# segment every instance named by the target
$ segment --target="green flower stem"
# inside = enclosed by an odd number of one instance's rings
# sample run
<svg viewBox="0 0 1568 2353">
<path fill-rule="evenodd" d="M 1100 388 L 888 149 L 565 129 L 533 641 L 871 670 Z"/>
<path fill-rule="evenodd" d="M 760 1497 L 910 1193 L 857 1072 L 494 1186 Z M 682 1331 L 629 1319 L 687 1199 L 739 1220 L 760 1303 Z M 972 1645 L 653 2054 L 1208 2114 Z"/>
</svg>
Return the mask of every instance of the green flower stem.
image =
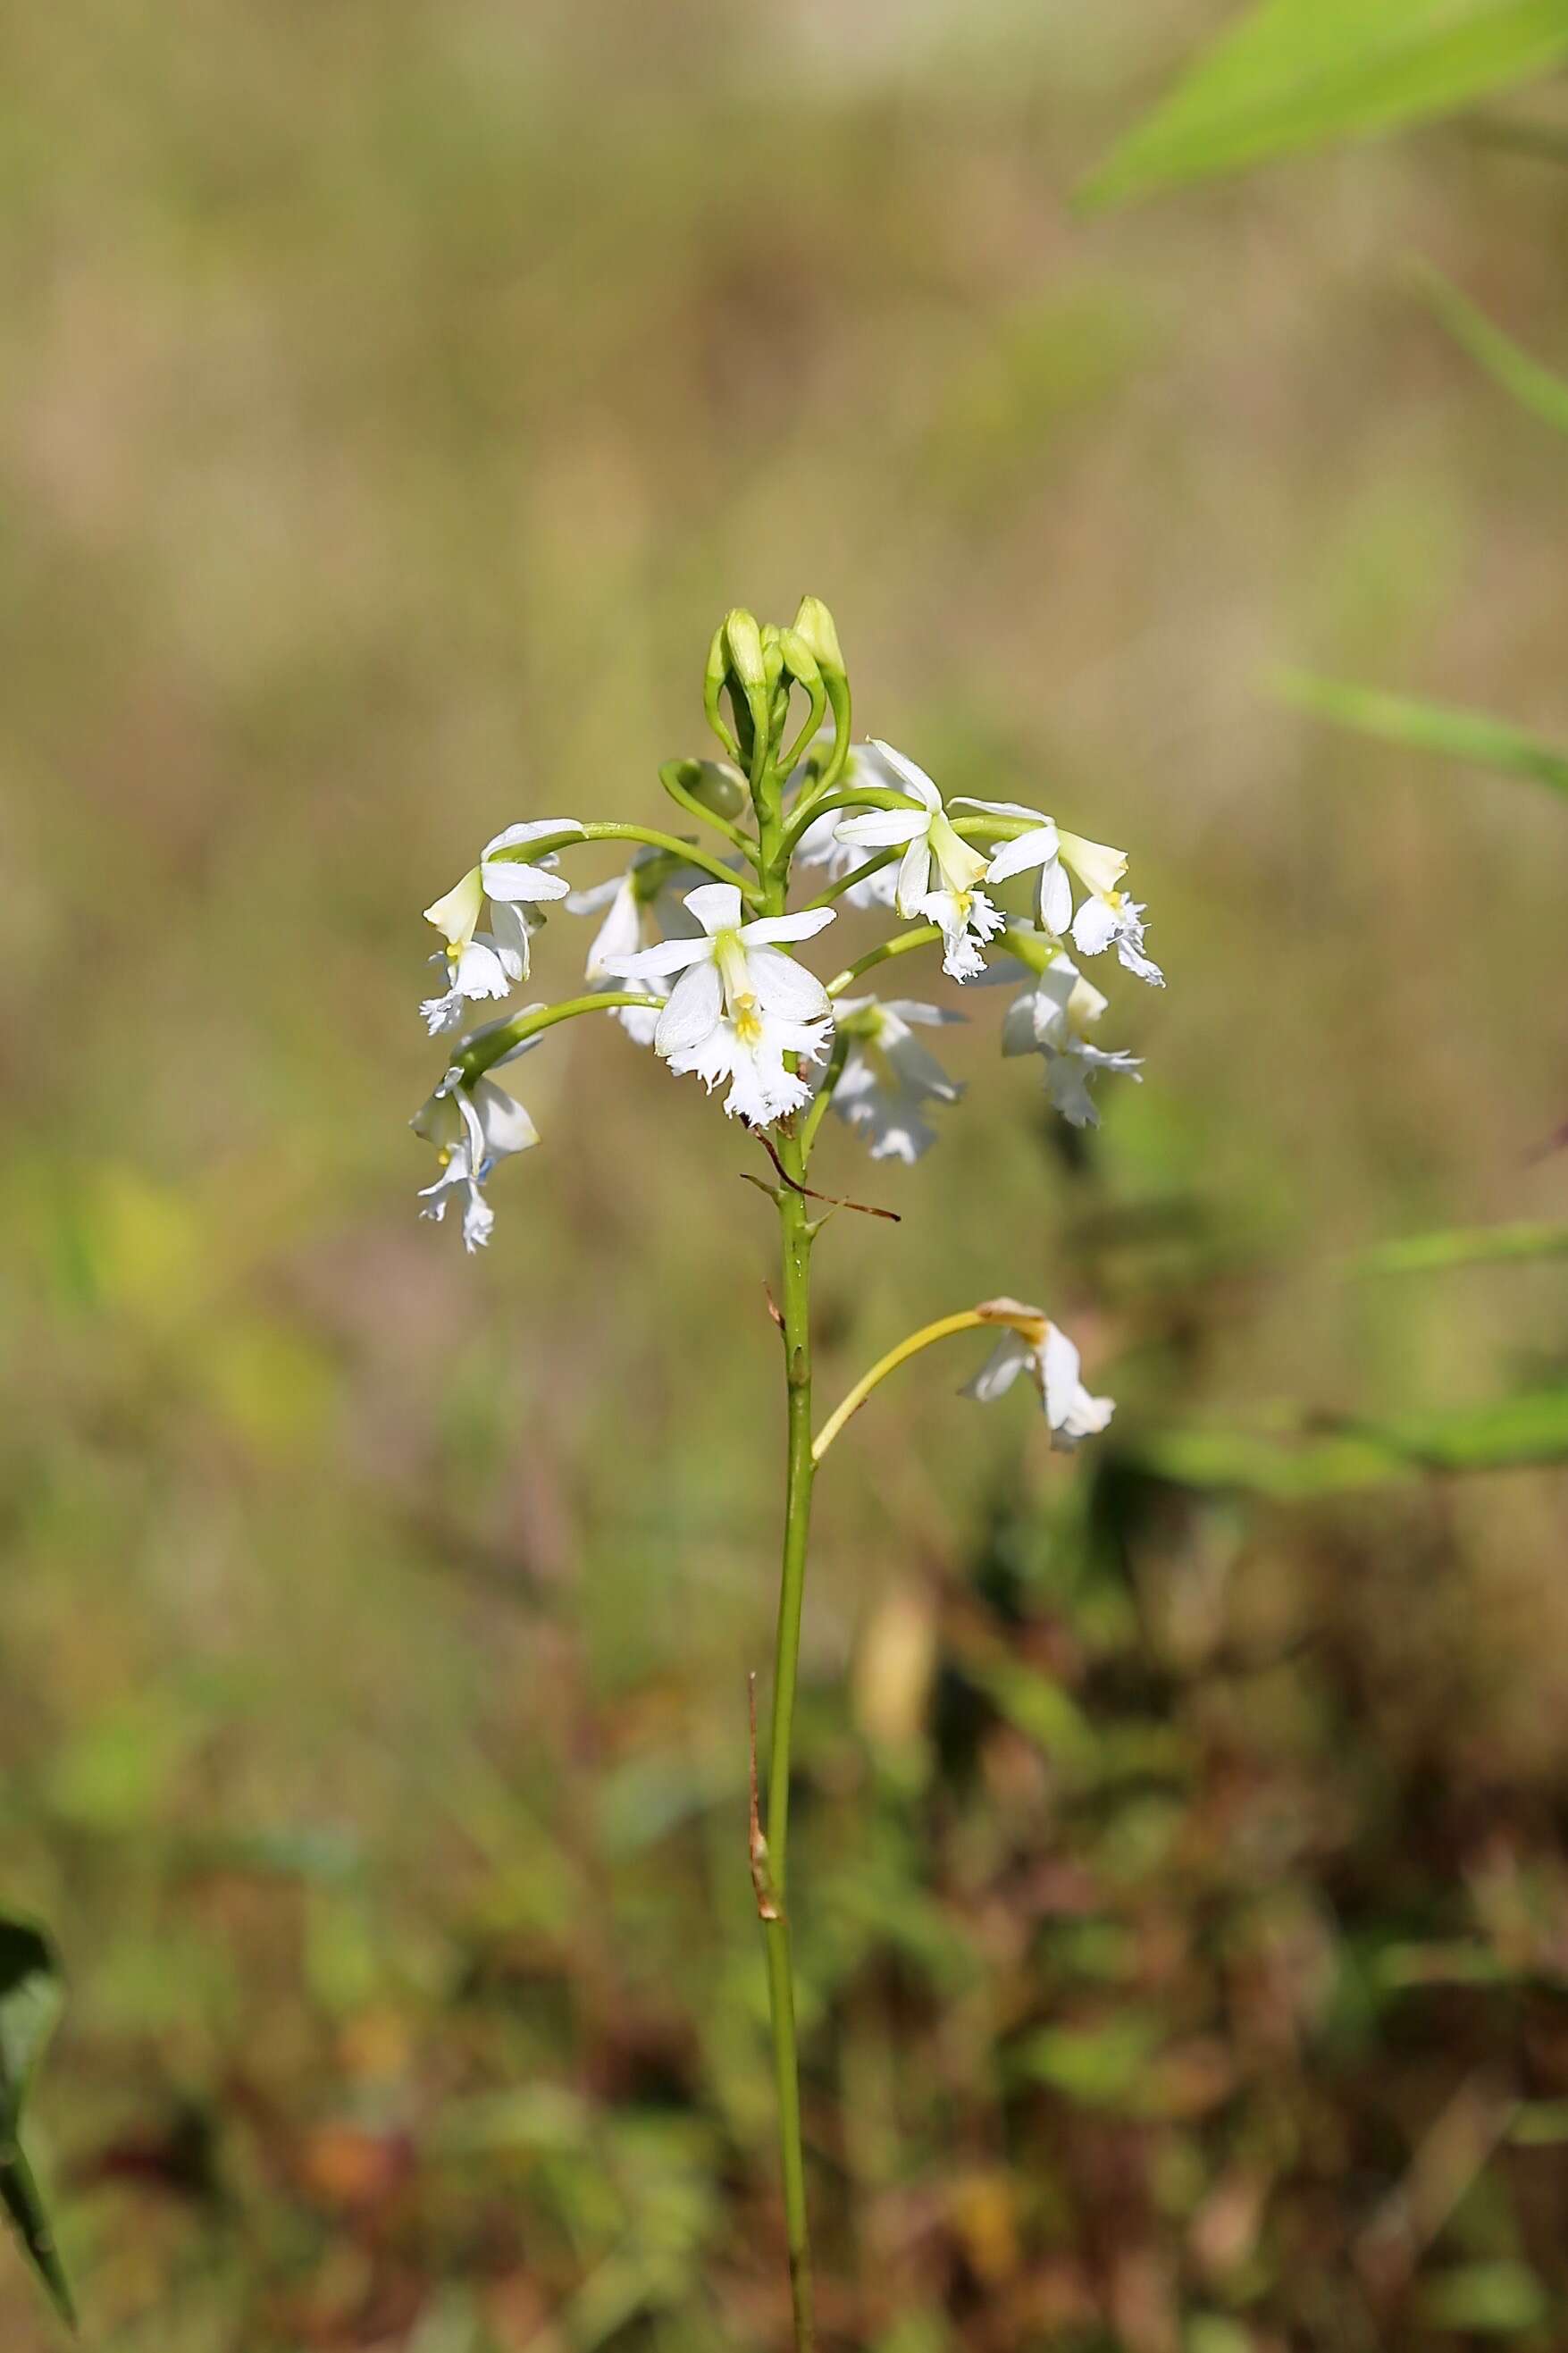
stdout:
<svg viewBox="0 0 1568 2353">
<path fill-rule="evenodd" d="M 672 760 L 662 765 L 658 773 L 666 793 L 689 814 L 719 832 L 754 866 L 759 862 L 758 844 L 729 819 L 708 807 L 689 792 L 680 778 L 681 760 Z"/>
<path fill-rule="evenodd" d="M 789 1809 L 793 1733 L 814 1468 L 811 1445 L 811 1347 L 809 1276 L 813 1231 L 803 1191 L 806 1156 L 800 1134 L 780 1132 L 779 1163 L 791 1183 L 780 1187 L 781 1308 L 786 1384 L 787 1446 L 785 1518 L 777 1617 L 763 1865 L 770 1901 L 759 1904 L 764 1930 L 795 2353 L 811 2353 L 816 2344 L 812 2270 L 802 2127 L 791 1936 L 787 1902 Z M 779 813 L 778 780 L 765 768 L 755 794 L 768 913 L 782 913 L 786 906 L 789 856 Z"/>
<path fill-rule="evenodd" d="M 826 984 L 826 992 L 830 997 L 840 996 L 868 972 L 887 961 L 941 938 L 941 928 L 934 924 L 922 924 L 898 935 L 859 958 Z"/>
<path fill-rule="evenodd" d="M 472 1083 L 522 1042 L 562 1022 L 584 1014 L 625 1008 L 662 1008 L 663 1000 L 646 994 L 607 991 L 586 995 L 552 1006 L 521 1012 L 455 1053 L 452 1065 L 460 1071 L 466 1082 Z"/>
<path fill-rule="evenodd" d="M 858 883 L 887 866 L 902 854 L 900 849 L 895 848 L 878 852 L 861 865 L 839 879 L 812 899 L 803 903 L 809 910 L 830 905 Z"/>
<path fill-rule="evenodd" d="M 996 1324 L 1002 1318 L 973 1309 L 953 1314 L 931 1323 L 909 1336 L 880 1358 L 852 1388 L 818 1434 L 812 1448 L 813 1462 L 818 1464 L 847 1421 L 883 1380 L 910 1357 L 945 1337 L 973 1328 Z"/>
<path fill-rule="evenodd" d="M 808 1168 L 817 1133 L 828 1109 L 833 1093 L 847 1061 L 851 1035 L 844 1026 L 836 1027 L 832 1049 L 814 1100 L 802 1122 L 800 1134 L 802 1173 Z"/>
<path fill-rule="evenodd" d="M 792 1744 L 814 1469 L 811 1438 L 811 1351 L 809 1280 L 812 1232 L 804 1195 L 785 1186 L 779 1197 L 782 1271 L 781 1297 L 786 1384 L 788 1442 L 785 1522 L 778 1610 L 768 1781 L 766 1860 L 773 1915 L 764 1922 L 785 2211 L 796 2353 L 807 2353 L 815 2345 L 812 2273 L 800 2105 L 799 2075 L 788 1899 L 788 1839 Z M 800 1139 L 780 1136 L 779 1152 L 785 1173 L 798 1184 L 804 1181 L 805 1156 Z"/>
<path fill-rule="evenodd" d="M 498 860 L 536 863 L 545 856 L 584 841 L 631 841 L 668 852 L 687 864 L 702 869 L 716 880 L 736 885 L 753 909 L 761 910 L 763 897 L 758 885 L 724 864 L 719 857 L 692 840 L 633 824 L 597 821 L 585 824 L 581 829 L 542 838 L 512 849 L 497 852 Z"/>
<path fill-rule="evenodd" d="M 808 688 L 809 702 L 808 715 L 788 753 L 780 761 L 781 773 L 785 776 L 791 774 L 817 733 L 827 707 L 826 690 L 819 676 Z"/>
</svg>

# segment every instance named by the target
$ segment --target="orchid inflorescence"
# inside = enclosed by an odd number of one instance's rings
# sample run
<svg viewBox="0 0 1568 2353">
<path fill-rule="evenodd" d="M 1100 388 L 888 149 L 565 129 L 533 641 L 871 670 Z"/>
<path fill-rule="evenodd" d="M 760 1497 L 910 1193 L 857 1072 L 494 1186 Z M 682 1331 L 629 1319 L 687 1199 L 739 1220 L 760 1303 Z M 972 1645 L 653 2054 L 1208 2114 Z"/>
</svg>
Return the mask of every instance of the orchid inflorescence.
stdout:
<svg viewBox="0 0 1568 2353">
<path fill-rule="evenodd" d="M 911 1334 L 872 1366 L 813 1436 L 809 1262 L 814 1239 L 837 1203 L 805 1182 L 822 1120 L 830 1108 L 877 1159 L 914 1163 L 936 1138 L 935 1114 L 963 1094 L 921 1035 L 964 1018 L 950 1006 L 862 993 L 858 985 L 885 964 L 930 946 L 954 983 L 1010 983 L 1016 991 L 1002 1023 L 1003 1053 L 1039 1055 L 1048 1100 L 1076 1127 L 1099 1123 L 1091 1087 L 1103 1071 L 1140 1074 L 1137 1057 L 1092 1041 L 1108 1000 L 1079 965 L 1109 951 L 1143 982 L 1163 983 L 1145 949 L 1143 907 L 1125 891 L 1126 856 L 1020 803 L 944 796 L 923 768 L 885 742 L 852 743 L 849 686 L 831 614 L 809 596 L 784 628 L 732 610 L 713 637 L 705 676 L 705 712 L 722 757 L 670 761 L 658 773 L 692 831 L 552 817 L 508 825 L 425 915 L 440 934 L 439 985 L 422 1008 L 431 1035 L 449 1039 L 441 1080 L 412 1124 L 440 1155 L 421 1213 L 438 1221 L 454 1207 L 468 1251 L 489 1242 L 494 1219 L 485 1189 L 499 1163 L 540 1140 L 527 1111 L 493 1074 L 536 1047 L 557 1023 L 602 1010 L 677 1074 L 692 1074 L 767 1145 L 781 1229 L 780 1323 L 784 1347 L 790 1451 L 765 1836 L 753 1791 L 749 1859 L 767 1944 L 797 2348 L 814 2343 L 785 1880 L 790 1746 L 810 1503 L 816 1467 L 851 1416 L 897 1366 L 947 1335 L 990 1329 L 995 1345 L 964 1393 L 989 1401 L 1026 1373 L 1038 1394 L 1052 1447 L 1066 1451 L 1106 1429 L 1113 1406 L 1083 1385 L 1078 1348 L 1041 1310 L 1004 1296 L 946 1315 Z M 584 991 L 462 1028 L 474 1008 L 502 1004 L 530 977 L 533 943 L 551 912 L 598 919 L 586 952 Z M 846 911 L 882 923 L 884 937 L 825 982 L 800 956 Z M 601 841 L 631 848 L 624 872 L 575 890 L 558 870 L 563 857 Z"/>
<path fill-rule="evenodd" d="M 593 1001 L 552 1009 L 538 1004 L 459 1037 L 436 1092 L 413 1123 L 443 1155 L 423 1214 L 438 1219 L 458 1202 L 469 1250 L 488 1241 L 494 1220 L 482 1189 L 500 1159 L 539 1140 L 526 1113 L 510 1114 L 488 1072 L 529 1048 L 553 1018 L 605 1002 L 626 1033 L 679 1073 L 727 1089 L 725 1111 L 760 1130 L 826 1104 L 867 1144 L 872 1157 L 914 1162 L 936 1138 L 931 1111 L 963 1093 L 915 1031 L 963 1020 L 963 1014 L 924 1002 L 847 994 L 866 970 L 916 945 L 941 944 L 942 971 L 955 982 L 1011 983 L 1019 989 L 1002 1024 L 1003 1052 L 1038 1054 L 1051 1103 L 1076 1126 L 1099 1124 L 1090 1083 L 1106 1070 L 1138 1076 L 1139 1058 L 1092 1041 L 1107 1000 L 1076 962 L 1114 948 L 1124 968 L 1155 985 L 1163 977 L 1144 949 L 1143 908 L 1123 890 L 1127 858 L 1018 803 L 943 796 L 916 762 L 886 743 L 848 741 L 848 692 L 831 616 L 808 596 L 789 628 L 759 628 L 750 615 L 733 612 L 719 630 L 709 677 L 739 688 L 733 717 L 752 743 L 795 685 L 833 713 L 831 728 L 811 726 L 770 797 L 752 800 L 741 737 L 710 691 L 708 712 L 728 757 L 668 764 L 666 788 L 724 845 L 562 817 L 510 825 L 494 837 L 458 883 L 424 911 L 444 942 L 433 959 L 444 984 L 421 1008 L 432 1036 L 458 1030 L 470 1007 L 505 998 L 530 976 L 532 943 L 550 910 L 601 917 L 584 962 Z M 913 924 L 824 985 L 795 953 L 835 922 L 839 904 Z M 625 872 L 577 891 L 557 871 L 562 851 L 607 839 L 637 845 Z M 996 902 L 998 885 L 1032 876 L 1030 912 L 1011 914 Z M 791 913 L 791 883 L 799 875 L 816 892 Z M 782 883 L 783 909 L 772 909 L 768 881 Z"/>
</svg>

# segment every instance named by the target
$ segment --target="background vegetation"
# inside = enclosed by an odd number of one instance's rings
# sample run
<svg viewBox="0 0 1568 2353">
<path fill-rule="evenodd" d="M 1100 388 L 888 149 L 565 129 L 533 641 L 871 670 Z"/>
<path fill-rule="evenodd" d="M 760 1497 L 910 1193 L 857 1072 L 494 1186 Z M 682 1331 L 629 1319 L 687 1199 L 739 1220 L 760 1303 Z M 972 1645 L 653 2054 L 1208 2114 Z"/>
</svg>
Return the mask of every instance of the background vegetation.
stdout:
<svg viewBox="0 0 1568 2353">
<path fill-rule="evenodd" d="M 1070 197 L 1227 12 L 1197 1 L 739 7 L 408 0 L 141 11 L 85 0 L 1 24 L 3 616 L 7 1135 L 2 1159 L 5 1900 L 52 1924 L 70 1995 L 30 2123 L 90 2344 L 122 2353 L 684 2353 L 779 2344 L 784 2319 L 760 1952 L 745 1866 L 744 1692 L 771 1626 L 779 1438 L 753 1149 L 605 1025 L 567 1030 L 527 1066 L 545 1149 L 498 1177 L 489 1259 L 415 1221 L 424 903 L 489 830 L 522 815 L 647 809 L 658 759 L 700 748 L 700 662 L 720 610 L 826 596 L 848 649 L 860 716 L 957 789 L 1038 802 L 1132 852 L 1169 990 L 1118 992 L 1115 1037 L 1149 1057 L 1087 1145 L 1047 1117 L 1034 1073 L 996 1060 L 993 997 L 952 1037 L 973 1101 L 917 1171 L 868 1170 L 841 1137 L 820 1164 L 904 1219 L 837 1228 L 818 1252 L 829 1393 L 910 1324 L 1004 1288 L 1047 1302 L 1121 1404 L 1110 1443 L 1064 1464 L 1029 1412 L 957 1404 L 958 1360 L 923 1359 L 836 1449 L 818 1499 L 796 1853 L 808 2114 L 829 2345 L 875 2353 L 1202 2352 L 1562 2341 L 1568 2307 L 1568 1591 L 1562 1576 L 1565 1269 L 1545 1255 L 1418 1274 L 1363 1255 L 1400 1236 L 1562 1211 L 1563 811 L 1548 761 L 1512 783 L 1335 732 L 1272 689 L 1280 665 L 1568 730 L 1561 644 L 1564 449 L 1459 349 L 1405 264 L 1415 251 L 1546 363 L 1565 360 L 1554 91 L 1120 213 L 1079 215 Z M 19 2257 L 0 2264 L 0 2342 L 44 2353 L 54 2327 Z M 584 934 L 552 924 L 544 985 L 574 974 Z"/>
</svg>

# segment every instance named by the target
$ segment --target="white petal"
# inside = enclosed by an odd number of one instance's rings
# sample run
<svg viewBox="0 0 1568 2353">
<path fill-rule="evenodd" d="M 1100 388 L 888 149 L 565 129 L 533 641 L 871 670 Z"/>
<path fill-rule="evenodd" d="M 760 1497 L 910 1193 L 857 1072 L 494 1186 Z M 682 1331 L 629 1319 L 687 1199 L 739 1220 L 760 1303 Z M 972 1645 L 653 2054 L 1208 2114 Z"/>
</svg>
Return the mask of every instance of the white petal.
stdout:
<svg viewBox="0 0 1568 2353">
<path fill-rule="evenodd" d="M 463 949 L 453 974 L 454 986 L 462 997 L 472 999 L 503 998 L 509 995 L 514 978 L 521 976 L 520 973 L 509 974 L 503 955 L 494 947 L 476 939 Z"/>
<path fill-rule="evenodd" d="M 489 1243 L 495 1216 L 477 1183 L 469 1186 L 463 1214 L 462 1233 L 465 1249 L 471 1253 Z"/>
<path fill-rule="evenodd" d="M 584 967 L 586 978 L 594 979 L 608 969 L 606 959 L 637 954 L 641 934 L 640 915 L 633 880 L 629 873 L 613 885 L 605 917 L 590 947 Z"/>
<path fill-rule="evenodd" d="M 883 1001 L 883 1010 L 896 1016 L 907 1024 L 928 1027 L 949 1026 L 966 1026 L 969 1018 L 958 1010 L 915 1000 L 890 999 Z M 847 1000 L 840 1000 L 839 1009 L 841 1014 L 848 1010 Z"/>
<path fill-rule="evenodd" d="M 509 826 L 486 844 L 481 859 L 488 860 L 504 849 L 521 847 L 529 842 L 563 834 L 580 838 L 584 829 L 578 820 L 571 818 L 521 822 Z"/>
<path fill-rule="evenodd" d="M 798 1021 L 820 1019 L 830 1012 L 830 1001 L 819 978 L 780 950 L 765 946 L 748 948 L 747 962 L 758 1004 L 764 1014 Z"/>
<path fill-rule="evenodd" d="M 874 749 L 892 769 L 900 786 L 930 809 L 936 810 L 942 807 L 941 794 L 934 783 L 918 765 L 881 739 L 871 739 Z"/>
<path fill-rule="evenodd" d="M 838 841 L 868 849 L 894 847 L 924 836 L 929 827 L 929 818 L 921 811 L 877 810 L 841 817 L 835 831 Z"/>
<path fill-rule="evenodd" d="M 1032 1350 L 1020 1334 L 1010 1330 L 1004 1334 L 980 1370 L 959 1393 L 981 1402 L 990 1402 L 1005 1394 L 1031 1359 Z"/>
<path fill-rule="evenodd" d="M 735 884 L 713 882 L 700 887 L 684 895 L 684 904 L 710 937 L 723 930 L 738 929 L 742 922 L 742 905 L 740 890 Z"/>
<path fill-rule="evenodd" d="M 1028 821 L 1036 827 L 1052 827 L 1055 821 L 1040 811 L 1026 805 L 984 799 L 974 796 L 960 795 L 952 797 L 949 807 L 961 807 Z"/>
<path fill-rule="evenodd" d="M 817 934 L 835 920 L 835 910 L 828 908 L 800 911 L 780 916 L 758 919 L 742 925 L 740 932 L 742 942 L 750 950 L 757 946 L 777 942 L 801 941 Z"/>
<path fill-rule="evenodd" d="M 473 867 L 450 891 L 422 912 L 426 920 L 436 925 L 448 944 L 462 945 L 470 938 L 478 923 L 482 906 L 483 886 L 479 866 Z"/>
<path fill-rule="evenodd" d="M 566 899 L 570 894 L 570 885 L 563 876 L 552 874 L 541 866 L 508 860 L 486 859 L 481 869 L 484 888 L 493 902 L 543 902 Z"/>
<path fill-rule="evenodd" d="M 1083 955 L 1091 955 L 1102 952 L 1116 936 L 1118 925 L 1115 913 L 1101 898 L 1089 898 L 1080 904 L 1072 921 L 1071 934 L 1074 944 Z"/>
<path fill-rule="evenodd" d="M 931 861 L 928 842 L 923 833 L 910 843 L 899 867 L 896 890 L 896 903 L 899 913 L 908 922 L 918 912 L 930 886 Z"/>
<path fill-rule="evenodd" d="M 1067 1421 L 1080 1387 L 1080 1355 L 1076 1345 L 1057 1325 L 1048 1323 L 1037 1361 L 1047 1417 L 1054 1430 Z"/>
<path fill-rule="evenodd" d="M 1058 839 L 1055 825 L 1048 822 L 1031 832 L 1002 843 L 997 848 L 986 870 L 988 882 L 998 883 L 1032 868 L 1049 864 L 1058 859 Z"/>
<path fill-rule="evenodd" d="M 677 983 L 657 1025 L 656 1050 L 665 1057 L 689 1050 L 713 1031 L 720 1018 L 722 1003 L 721 984 L 716 963 L 709 955 L 690 966 Z"/>
<path fill-rule="evenodd" d="M 1125 853 L 1110 846 L 1091 841 L 1064 829 L 1060 834 L 1061 855 L 1089 892 L 1104 894 L 1115 889 L 1126 872 L 1127 860 Z"/>
<path fill-rule="evenodd" d="M 480 1079 L 471 1090 L 480 1123 L 486 1155 L 495 1160 L 519 1153 L 539 1144 L 538 1131 L 525 1106 L 503 1089 L 486 1079 Z"/>
<path fill-rule="evenodd" d="M 705 934 L 696 939 L 668 939 L 630 955 L 607 957 L 602 960 L 602 970 L 606 975 L 637 980 L 658 977 L 679 972 L 701 963 L 712 963 L 711 943 Z"/>
<path fill-rule="evenodd" d="M 1072 917 L 1072 901 L 1070 881 L 1059 860 L 1045 867 L 1041 875 L 1039 903 L 1041 923 L 1046 931 L 1057 937 L 1068 932 Z"/>
</svg>

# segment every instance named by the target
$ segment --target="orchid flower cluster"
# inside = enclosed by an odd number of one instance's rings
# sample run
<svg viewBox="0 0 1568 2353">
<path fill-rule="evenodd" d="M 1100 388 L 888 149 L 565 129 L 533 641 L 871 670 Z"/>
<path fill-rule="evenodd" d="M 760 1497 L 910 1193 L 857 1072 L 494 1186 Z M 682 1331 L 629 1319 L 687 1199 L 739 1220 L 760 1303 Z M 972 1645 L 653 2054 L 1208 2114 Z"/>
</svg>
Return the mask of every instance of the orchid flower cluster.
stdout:
<svg viewBox="0 0 1568 2353">
<path fill-rule="evenodd" d="M 750 1863 L 767 1943 L 798 2348 L 811 2343 L 809 2265 L 785 1887 L 790 1744 L 810 1500 L 816 1466 L 848 1419 L 897 1366 L 946 1335 L 989 1328 L 996 1344 L 965 1393 L 986 1402 L 1026 1375 L 1040 1398 L 1052 1447 L 1068 1451 L 1107 1427 L 1113 1406 L 1084 1385 L 1077 1346 L 1040 1309 L 1001 1296 L 926 1324 L 880 1359 L 812 1435 L 809 1265 L 814 1239 L 839 1201 L 807 1186 L 807 1166 L 828 1110 L 879 1159 L 914 1163 L 935 1139 L 937 1115 L 962 1095 L 926 1039 L 963 1017 L 950 1005 L 865 993 L 860 984 L 888 963 L 929 947 L 956 985 L 1007 983 L 1016 992 L 1000 1027 L 1003 1053 L 1038 1055 L 1050 1103 L 1077 1127 L 1098 1123 L 1093 1088 L 1104 1072 L 1140 1076 L 1137 1057 L 1095 1042 L 1108 1000 L 1079 966 L 1110 955 L 1142 982 L 1161 985 L 1122 851 L 1068 830 L 1042 810 L 1008 801 L 951 797 L 910 757 L 883 741 L 854 742 L 848 682 L 832 616 L 809 596 L 785 628 L 732 610 L 714 635 L 705 674 L 704 708 L 721 756 L 668 762 L 659 779 L 685 822 L 680 832 L 562 816 L 508 824 L 425 914 L 437 934 L 437 986 L 421 1008 L 431 1036 L 444 1039 L 442 1076 L 412 1124 L 439 1157 L 421 1213 L 440 1222 L 452 1208 L 470 1252 L 489 1242 L 494 1220 L 487 1188 L 500 1164 L 539 1142 L 530 1113 L 495 1074 L 536 1048 L 558 1023 L 602 1011 L 677 1076 L 692 1075 L 767 1146 L 781 1229 L 780 1325 L 784 1338 L 789 1466 L 765 1835 L 759 1817 L 753 1757 Z M 579 993 L 467 1024 L 529 982 L 535 940 L 551 915 L 593 919 Z M 879 924 L 882 936 L 825 981 L 802 955 L 847 913 Z M 629 855 L 619 874 L 574 889 L 560 863 L 601 842 Z"/>
<path fill-rule="evenodd" d="M 725 1096 L 725 1111 L 759 1131 L 829 1106 L 877 1158 L 914 1163 L 937 1137 L 932 1113 L 963 1093 L 918 1033 L 963 1020 L 958 1010 L 914 999 L 847 994 L 869 967 L 930 942 L 954 983 L 1010 984 L 1017 991 L 1001 1026 L 1003 1053 L 1038 1055 L 1050 1102 L 1075 1126 L 1099 1124 L 1091 1084 L 1106 1071 L 1139 1077 L 1140 1058 L 1094 1041 L 1108 1000 L 1079 965 L 1112 950 L 1126 970 L 1156 986 L 1163 977 L 1145 950 L 1144 908 L 1124 890 L 1125 853 L 1068 830 L 1045 813 L 1014 802 L 944 797 L 926 771 L 884 741 L 853 744 L 838 722 L 849 703 L 835 628 L 826 607 L 806 597 L 791 628 L 760 628 L 743 612 L 726 618 L 710 664 L 709 714 L 728 757 L 668 764 L 662 781 L 710 840 L 562 817 L 511 824 L 494 836 L 462 878 L 424 912 L 443 943 L 432 959 L 442 984 L 421 1007 L 432 1037 L 459 1031 L 474 1008 L 508 998 L 530 976 L 532 943 L 551 912 L 600 918 L 584 956 L 590 1002 L 531 1007 L 459 1036 L 435 1092 L 412 1124 L 439 1152 L 440 1174 L 422 1193 L 427 1218 L 457 1206 L 469 1250 L 489 1241 L 494 1219 L 484 1188 L 499 1162 L 539 1141 L 529 1114 L 486 1074 L 528 1050 L 553 1020 L 604 1005 L 637 1044 Z M 742 742 L 711 689 L 732 676 L 743 730 L 752 693 L 787 703 L 792 683 L 805 691 L 813 715 L 771 805 L 750 805 Z M 911 924 L 824 985 L 794 953 L 834 923 L 841 906 Z M 562 852 L 604 839 L 635 843 L 629 866 L 604 882 L 575 891 L 557 870 Z M 1012 914 L 997 902 L 998 887 L 1024 875 L 1032 878 L 1030 911 Z M 816 893 L 791 911 L 791 881 L 797 873 Z M 769 887 L 776 872 L 785 904 L 775 911 Z"/>
</svg>

